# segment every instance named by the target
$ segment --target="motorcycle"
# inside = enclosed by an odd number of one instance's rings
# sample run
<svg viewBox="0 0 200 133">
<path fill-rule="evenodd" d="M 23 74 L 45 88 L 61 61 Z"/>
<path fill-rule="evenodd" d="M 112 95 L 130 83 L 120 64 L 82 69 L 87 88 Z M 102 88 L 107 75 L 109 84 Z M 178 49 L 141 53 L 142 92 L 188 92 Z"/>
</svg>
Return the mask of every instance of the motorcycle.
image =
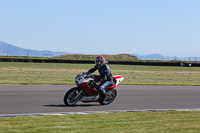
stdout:
<svg viewBox="0 0 200 133">
<path fill-rule="evenodd" d="M 96 88 L 98 87 L 96 83 L 99 81 L 100 81 L 100 77 L 97 75 L 88 75 L 80 74 L 76 76 L 75 81 L 75 82 L 77 85 L 76 87 L 72 88 L 68 91 L 66 93 L 63 100 L 64 100 L 65 105 L 69 106 L 73 106 L 74 105 L 78 102 L 80 101 L 84 103 L 97 102 L 98 102 L 102 105 L 107 105 L 111 103 L 115 98 L 117 94 L 117 92 L 115 88 L 118 84 L 124 80 L 124 77 L 119 75 L 115 76 L 113 76 L 113 81 L 114 81 L 113 85 L 109 86 L 103 90 L 105 90 L 105 92 L 106 96 L 104 100 L 101 100 L 100 95 L 97 89 Z"/>
</svg>

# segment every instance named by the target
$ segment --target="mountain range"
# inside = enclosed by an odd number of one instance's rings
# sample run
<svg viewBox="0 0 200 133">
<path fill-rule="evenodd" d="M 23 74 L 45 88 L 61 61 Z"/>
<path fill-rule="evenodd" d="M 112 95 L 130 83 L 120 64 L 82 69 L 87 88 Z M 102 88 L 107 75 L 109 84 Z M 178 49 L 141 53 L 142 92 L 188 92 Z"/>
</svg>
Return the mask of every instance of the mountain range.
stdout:
<svg viewBox="0 0 200 133">
<path fill-rule="evenodd" d="M 69 54 L 71 53 L 65 52 L 57 52 L 44 50 L 42 51 L 26 49 L 15 46 L 11 44 L 5 43 L 7 42 L 0 41 L 0 56 L 23 56 L 40 57 L 51 57 L 63 55 Z M 133 55 L 138 57 L 138 59 L 145 60 L 166 60 L 171 61 L 169 60 L 179 61 L 177 60 L 186 61 L 200 61 L 200 57 L 191 57 L 179 58 L 175 56 L 163 56 L 159 54 L 142 55 L 132 54 Z"/>
<path fill-rule="evenodd" d="M 50 57 L 57 56 L 65 54 L 70 54 L 66 52 L 56 52 L 44 50 L 43 51 L 33 50 L 21 48 L 7 43 L 2 41 L 0 41 L 0 56 L 24 56 L 39 57 Z"/>
</svg>

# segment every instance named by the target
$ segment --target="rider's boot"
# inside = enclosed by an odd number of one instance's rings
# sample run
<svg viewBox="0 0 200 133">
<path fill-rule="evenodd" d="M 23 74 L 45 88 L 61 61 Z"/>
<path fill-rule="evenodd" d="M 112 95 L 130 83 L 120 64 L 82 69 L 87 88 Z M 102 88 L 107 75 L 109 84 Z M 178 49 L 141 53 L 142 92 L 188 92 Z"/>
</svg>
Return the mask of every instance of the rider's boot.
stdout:
<svg viewBox="0 0 200 133">
<path fill-rule="evenodd" d="M 100 86 L 101 87 L 97 87 L 97 89 L 99 92 L 100 96 L 99 100 L 102 101 L 104 101 L 106 97 L 105 90 Z"/>
<path fill-rule="evenodd" d="M 100 94 L 100 98 L 99 99 L 100 101 L 104 101 L 106 97 L 105 91 L 101 91 Z"/>
</svg>

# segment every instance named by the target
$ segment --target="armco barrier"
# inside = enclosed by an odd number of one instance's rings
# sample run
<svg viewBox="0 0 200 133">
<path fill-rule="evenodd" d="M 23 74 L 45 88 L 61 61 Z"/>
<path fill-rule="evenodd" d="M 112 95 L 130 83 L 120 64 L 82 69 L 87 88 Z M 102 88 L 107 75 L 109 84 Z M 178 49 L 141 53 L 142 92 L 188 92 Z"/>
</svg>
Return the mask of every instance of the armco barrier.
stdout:
<svg viewBox="0 0 200 133">
<path fill-rule="evenodd" d="M 0 62 L 24 62 L 41 63 L 75 63 L 90 64 L 94 64 L 94 61 L 82 60 L 64 60 L 48 58 L 46 59 L 35 59 L 23 58 L 25 59 L 21 58 L 0 58 Z M 159 66 L 181 66 L 181 63 L 179 62 L 148 62 L 126 61 L 109 61 L 109 64 L 113 64 L 130 65 L 142 65 Z M 187 67 L 191 66 L 192 67 L 200 67 L 200 63 L 184 63 L 183 61 L 182 66 Z"/>
<path fill-rule="evenodd" d="M 25 59 L 19 58 L 0 58 L 0 62 L 24 62 L 39 63 L 81 63 L 90 64 L 94 63 L 94 61 L 80 60 L 66 60 L 52 59 L 48 58 L 50 59 L 35 59 L 23 58 Z"/>
</svg>

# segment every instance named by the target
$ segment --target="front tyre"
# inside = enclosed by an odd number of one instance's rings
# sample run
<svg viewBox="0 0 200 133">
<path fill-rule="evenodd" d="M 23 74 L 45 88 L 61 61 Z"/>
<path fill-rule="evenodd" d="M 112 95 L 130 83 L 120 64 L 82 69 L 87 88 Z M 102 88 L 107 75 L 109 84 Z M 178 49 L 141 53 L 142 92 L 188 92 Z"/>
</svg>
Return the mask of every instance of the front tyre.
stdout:
<svg viewBox="0 0 200 133">
<path fill-rule="evenodd" d="M 79 95 L 80 89 L 77 87 L 70 89 L 65 95 L 63 100 L 65 104 L 65 105 L 69 106 L 73 106 L 74 105 L 80 100 L 81 96 L 80 94 L 77 98 L 78 93 Z"/>
<path fill-rule="evenodd" d="M 103 101 L 101 100 L 98 102 L 102 105 L 107 105 L 114 101 L 114 99 L 115 99 L 117 95 L 117 91 L 114 89 L 112 90 L 106 91 L 106 97 Z"/>
</svg>

